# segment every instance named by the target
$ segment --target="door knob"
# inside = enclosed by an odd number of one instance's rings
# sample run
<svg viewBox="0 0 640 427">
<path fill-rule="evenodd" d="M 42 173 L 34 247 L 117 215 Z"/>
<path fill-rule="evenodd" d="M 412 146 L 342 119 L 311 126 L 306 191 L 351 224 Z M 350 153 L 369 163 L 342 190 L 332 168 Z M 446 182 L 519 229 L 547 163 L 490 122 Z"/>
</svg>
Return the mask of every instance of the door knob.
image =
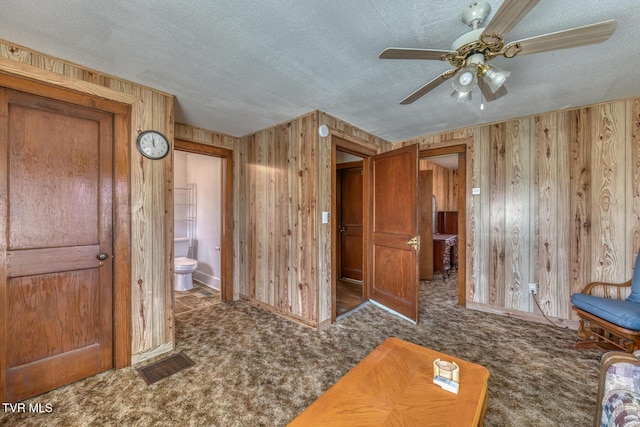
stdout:
<svg viewBox="0 0 640 427">
<path fill-rule="evenodd" d="M 97 255 L 97 259 L 103 261 L 107 259 L 108 258 L 108 254 L 104 253 L 101 253 Z"/>
<path fill-rule="evenodd" d="M 420 245 L 420 240 L 419 236 L 414 236 L 408 241 L 407 242 L 408 245 L 412 247 L 415 251 L 419 251 Z"/>
</svg>

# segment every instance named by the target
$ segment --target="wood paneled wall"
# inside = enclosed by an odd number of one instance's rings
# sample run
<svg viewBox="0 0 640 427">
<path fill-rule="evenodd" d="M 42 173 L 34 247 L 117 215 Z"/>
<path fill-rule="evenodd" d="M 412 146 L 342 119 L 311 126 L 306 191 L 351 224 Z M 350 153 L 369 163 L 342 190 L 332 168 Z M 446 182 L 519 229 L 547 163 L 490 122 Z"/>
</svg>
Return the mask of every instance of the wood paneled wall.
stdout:
<svg viewBox="0 0 640 427">
<path fill-rule="evenodd" d="M 175 123 L 174 130 L 175 138 L 183 139 L 195 142 L 201 144 L 233 150 L 238 147 L 240 138 L 201 128 L 181 123 Z"/>
<path fill-rule="evenodd" d="M 419 170 L 433 170 L 433 194 L 436 198 L 438 211 L 458 211 L 458 171 L 445 168 L 423 158 L 419 162 Z"/>
<path fill-rule="evenodd" d="M 170 238 L 172 230 L 172 202 L 170 198 L 172 153 L 162 161 L 151 161 L 138 154 L 135 145 L 136 136 L 142 130 L 155 129 L 164 133 L 171 141 L 173 137 L 173 124 L 174 99 L 171 95 L 13 44 L 0 39 L 0 77 L 4 73 L 127 104 L 131 106 L 131 118 L 130 167 L 131 171 L 130 196 L 131 212 L 127 213 L 131 220 L 131 334 L 133 363 L 172 349 L 174 340 L 171 293 L 172 242 Z"/>
<path fill-rule="evenodd" d="M 331 241 L 330 224 L 321 224 L 321 213 L 331 211 L 331 137 L 319 138 L 317 129 L 320 124 L 326 124 L 332 132 L 376 149 L 381 140 L 327 114 L 316 111 L 241 138 L 236 177 L 239 184 L 239 209 L 238 225 L 240 240 L 238 247 L 239 292 L 242 297 L 262 307 L 310 326 L 318 328 L 329 323 L 331 316 Z"/>
<path fill-rule="evenodd" d="M 317 324 L 318 285 L 317 252 L 317 194 L 318 155 L 316 135 L 316 114 L 309 114 L 304 116 L 249 135 L 241 138 L 238 169 L 239 173 L 241 215 L 239 219 L 240 245 L 240 268 L 239 291 L 241 296 L 263 307 L 289 316 L 312 326 Z"/>
<path fill-rule="evenodd" d="M 423 149 L 455 145 L 458 138 L 473 137 L 467 147 L 467 280 L 466 285 L 468 306 L 531 318 L 542 317 L 528 293 L 528 283 L 539 283 L 539 300 L 544 314 L 561 320 L 576 319 L 568 298 L 590 281 L 622 282 L 630 278 L 640 241 L 640 98 L 632 98 L 568 111 L 556 112 L 427 136 L 400 142 L 396 146 L 419 143 Z M 480 196 L 471 196 L 471 187 L 480 187 Z"/>
</svg>

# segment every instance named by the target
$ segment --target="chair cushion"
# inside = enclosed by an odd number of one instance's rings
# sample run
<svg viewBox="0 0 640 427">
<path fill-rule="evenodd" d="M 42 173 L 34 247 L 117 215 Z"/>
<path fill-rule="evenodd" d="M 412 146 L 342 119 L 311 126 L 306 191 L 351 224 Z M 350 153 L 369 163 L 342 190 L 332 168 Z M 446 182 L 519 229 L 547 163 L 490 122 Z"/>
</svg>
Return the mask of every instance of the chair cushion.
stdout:
<svg viewBox="0 0 640 427">
<path fill-rule="evenodd" d="M 603 298 L 580 293 L 572 294 L 571 300 L 572 304 L 576 307 L 621 327 L 633 330 L 640 330 L 640 304 L 627 300 L 620 300 L 609 298 Z"/>
<path fill-rule="evenodd" d="M 640 303 L 640 250 L 635 261 L 635 265 L 633 274 L 632 278 L 631 289 L 631 293 L 627 299 L 629 301 Z"/>
</svg>

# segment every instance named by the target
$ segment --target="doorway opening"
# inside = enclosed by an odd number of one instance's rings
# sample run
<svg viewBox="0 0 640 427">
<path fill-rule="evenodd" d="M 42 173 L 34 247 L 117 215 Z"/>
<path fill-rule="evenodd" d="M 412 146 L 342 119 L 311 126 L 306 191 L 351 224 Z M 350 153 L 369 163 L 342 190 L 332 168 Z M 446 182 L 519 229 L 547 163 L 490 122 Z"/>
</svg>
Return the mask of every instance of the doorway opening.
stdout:
<svg viewBox="0 0 640 427">
<path fill-rule="evenodd" d="M 365 303 L 363 283 L 364 252 L 363 235 L 364 204 L 363 183 L 363 158 L 343 151 L 338 150 L 336 158 L 336 214 L 334 225 L 337 229 L 336 249 L 337 253 L 336 284 L 336 316 L 339 317 Z"/>
<path fill-rule="evenodd" d="M 332 323 L 339 317 L 343 317 L 356 310 L 369 300 L 366 248 L 368 244 L 369 157 L 375 154 L 375 150 L 332 134 L 332 205 L 331 209 L 332 273 Z"/>
<path fill-rule="evenodd" d="M 465 307 L 466 303 L 466 154 L 466 146 L 468 141 L 464 140 L 458 145 L 443 148 L 420 151 L 419 169 L 420 183 L 420 213 L 421 221 L 420 232 L 422 241 L 420 259 L 420 280 L 444 280 L 453 272 L 457 273 L 458 295 L 458 305 Z"/>
<path fill-rule="evenodd" d="M 174 165 L 174 238 L 181 238 L 189 242 L 188 256 L 197 261 L 198 265 L 192 275 L 196 285 L 193 289 L 193 298 L 175 298 L 179 301 L 174 307 L 175 315 L 181 310 L 197 309 L 199 304 L 217 300 L 216 290 L 219 292 L 219 299 L 224 302 L 232 301 L 233 295 L 232 268 L 233 244 L 232 228 L 233 206 L 232 194 L 233 182 L 233 168 L 232 151 L 225 149 L 192 142 L 176 138 L 175 144 Z"/>
</svg>

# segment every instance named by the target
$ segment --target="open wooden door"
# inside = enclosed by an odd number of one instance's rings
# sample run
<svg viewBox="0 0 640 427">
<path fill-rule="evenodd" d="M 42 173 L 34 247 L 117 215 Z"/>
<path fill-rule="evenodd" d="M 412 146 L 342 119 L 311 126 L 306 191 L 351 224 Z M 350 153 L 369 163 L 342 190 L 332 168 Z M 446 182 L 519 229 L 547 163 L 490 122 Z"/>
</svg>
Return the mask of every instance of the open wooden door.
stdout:
<svg viewBox="0 0 640 427">
<path fill-rule="evenodd" d="M 371 293 L 370 299 L 417 323 L 418 319 L 418 295 L 419 291 L 418 264 L 419 239 L 418 232 L 418 191 L 417 187 L 418 167 L 418 144 L 372 156 L 372 198 L 371 215 L 372 229 L 370 243 L 372 268 Z"/>
</svg>

